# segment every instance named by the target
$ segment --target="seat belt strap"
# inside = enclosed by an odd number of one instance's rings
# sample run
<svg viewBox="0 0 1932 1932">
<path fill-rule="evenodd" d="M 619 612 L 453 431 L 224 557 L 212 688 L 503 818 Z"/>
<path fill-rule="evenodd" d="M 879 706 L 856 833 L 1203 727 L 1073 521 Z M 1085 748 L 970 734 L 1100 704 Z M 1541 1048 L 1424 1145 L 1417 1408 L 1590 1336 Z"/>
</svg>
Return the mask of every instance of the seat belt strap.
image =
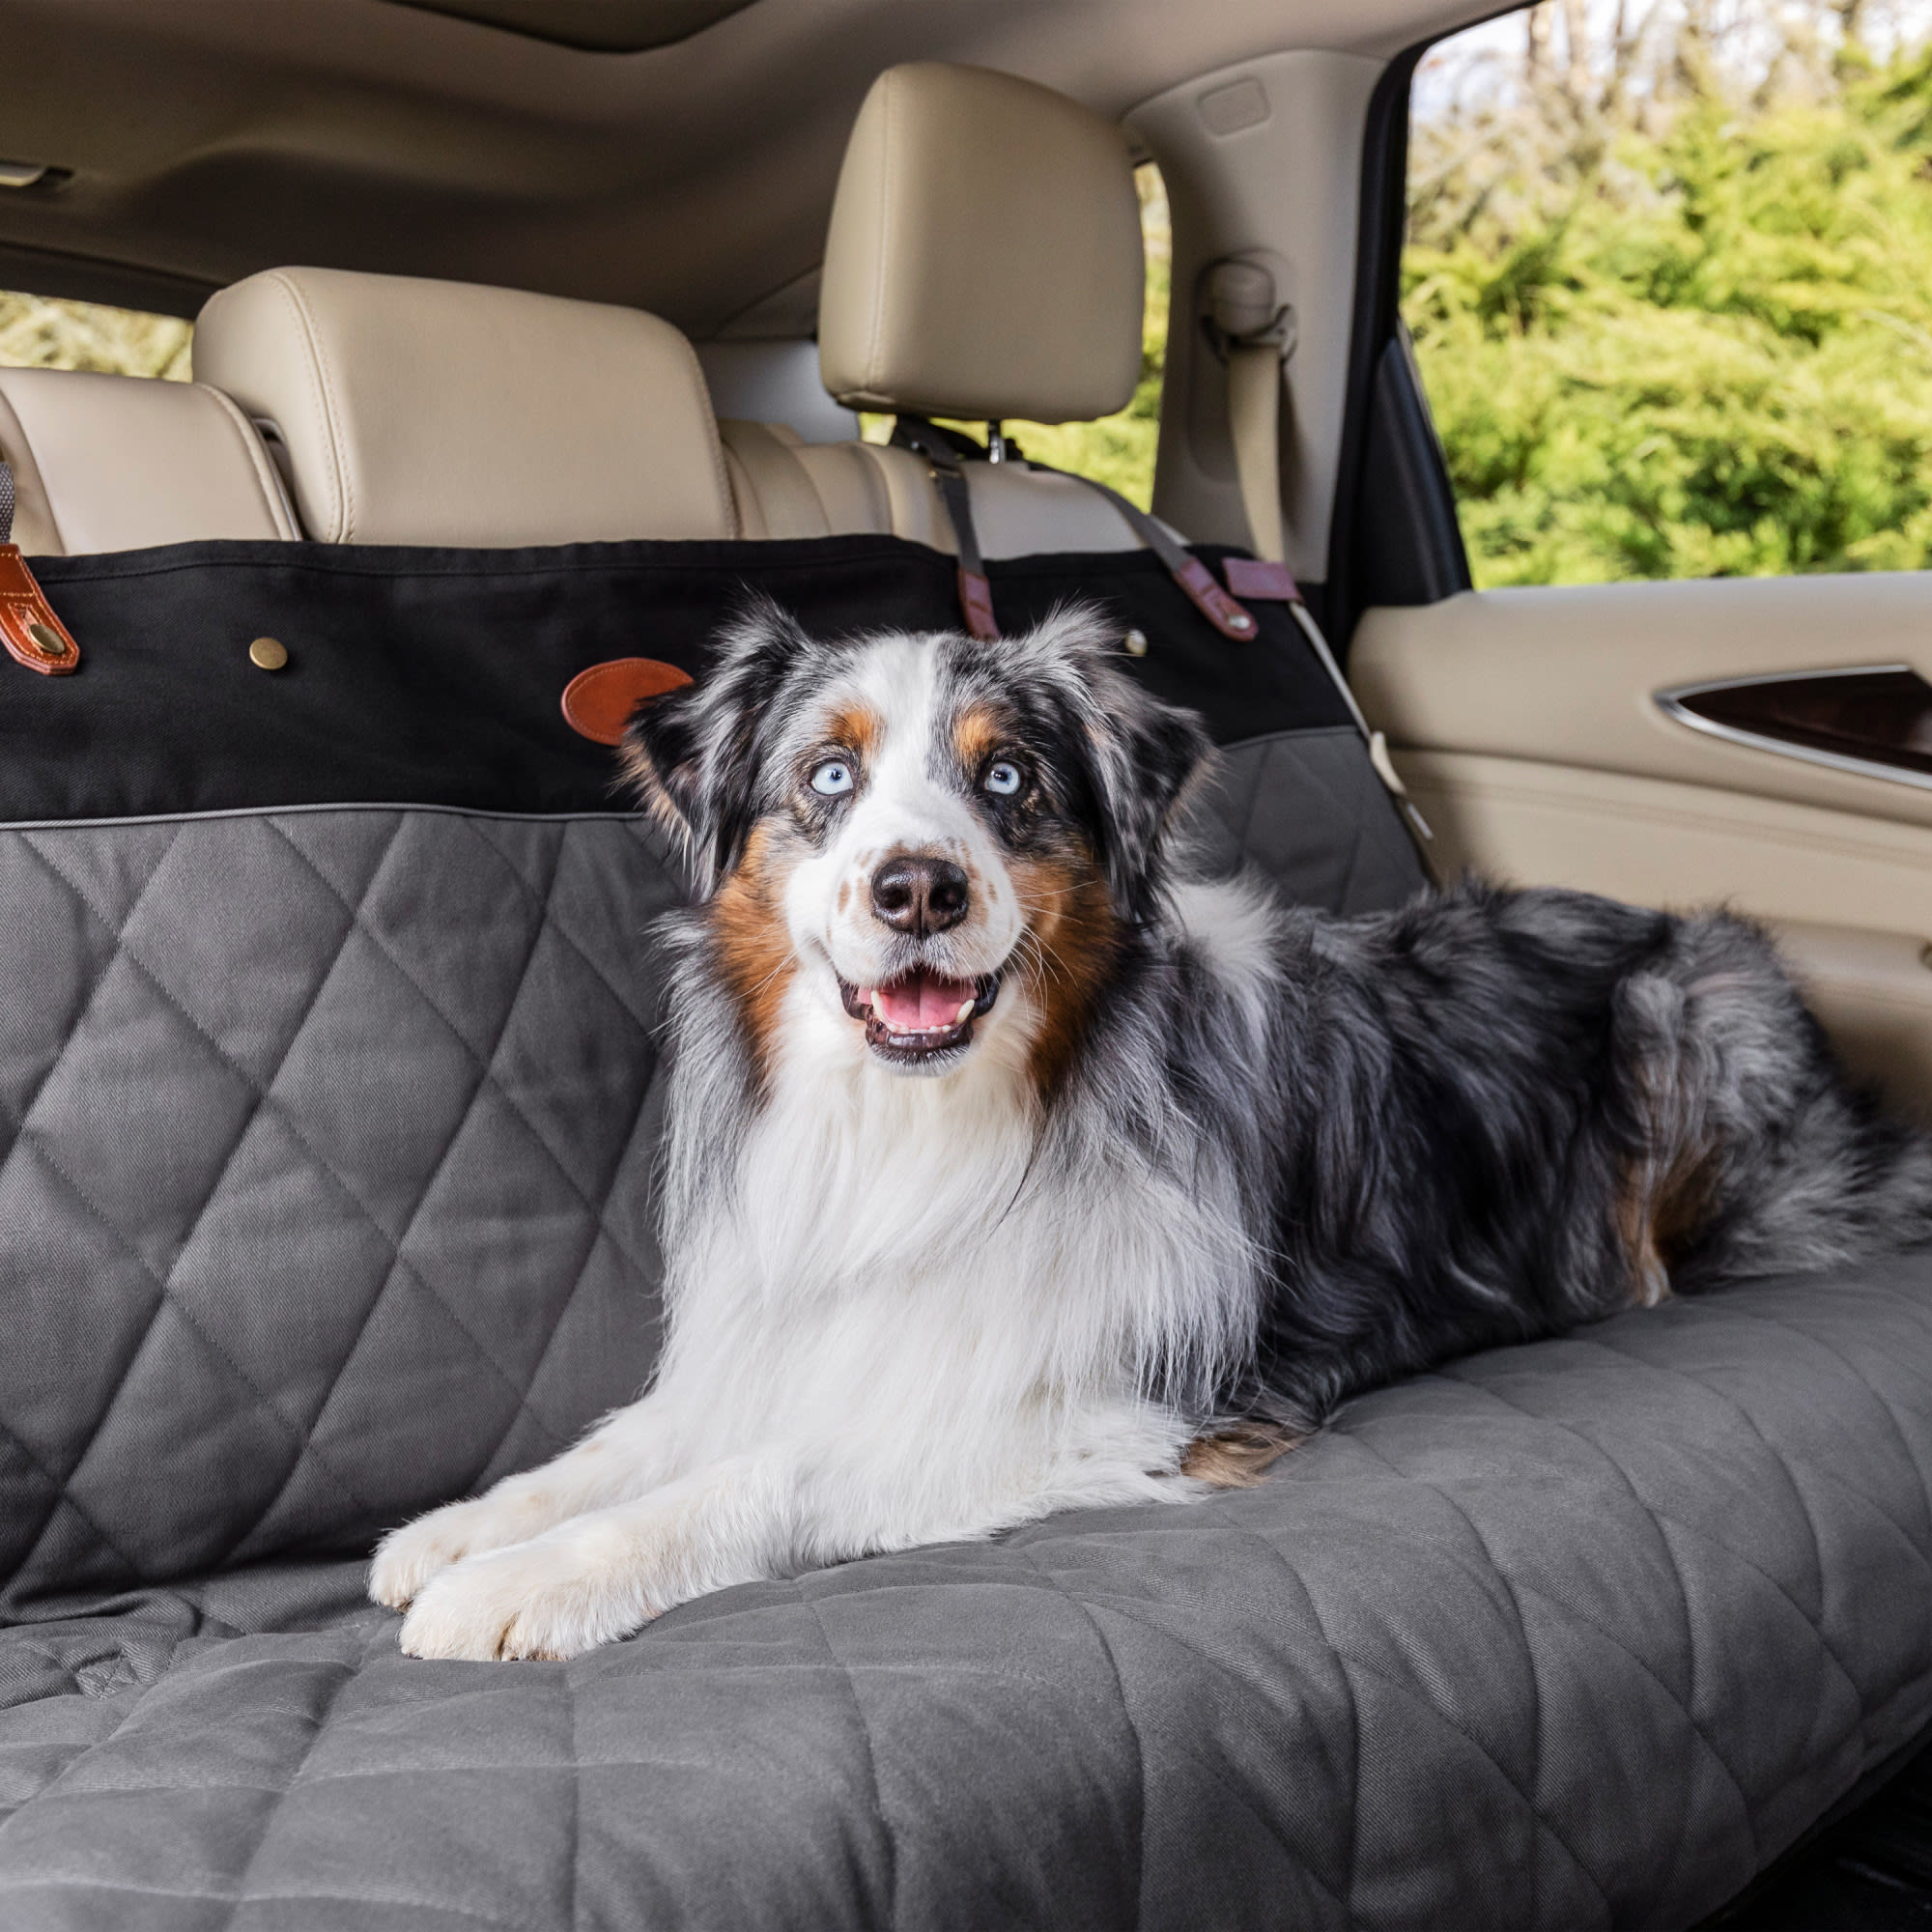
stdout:
<svg viewBox="0 0 1932 1932">
<path fill-rule="evenodd" d="M 1281 561 L 1285 556 L 1279 476 L 1279 413 L 1283 385 L 1280 354 L 1273 346 L 1231 343 L 1228 352 L 1228 400 L 1238 483 L 1256 554 L 1264 560 Z"/>
<path fill-rule="evenodd" d="M 981 640 L 999 638 L 990 588 L 977 536 L 969 491 L 959 455 L 943 430 L 922 417 L 901 413 L 895 421 L 892 441 L 923 457 L 927 462 L 953 531 L 958 559 L 957 582 L 959 600 L 969 635 Z"/>
<path fill-rule="evenodd" d="M 923 418 L 902 413 L 896 420 L 892 440 L 926 458 L 952 526 L 960 560 L 960 600 L 971 635 L 985 638 L 999 636 L 993 617 L 990 589 L 978 543 L 960 448 L 947 431 Z M 1009 457 L 1034 471 L 1066 476 L 1109 499 L 1145 547 L 1153 552 L 1184 593 L 1222 634 L 1238 641 L 1252 639 L 1259 629 L 1252 614 L 1153 518 L 1105 484 L 1017 456 Z M 968 460 L 984 460 L 978 447 L 962 438 Z"/>
<path fill-rule="evenodd" d="M 1285 397 L 1284 369 L 1295 346 L 1296 325 L 1293 307 L 1277 303 L 1273 274 L 1260 263 L 1231 257 L 1212 266 L 1204 280 L 1206 329 L 1211 347 L 1226 365 L 1229 420 L 1240 495 L 1257 557 L 1281 562 L 1287 554 L 1280 497 L 1280 420 Z"/>
<path fill-rule="evenodd" d="M 1146 549 L 1153 552 L 1181 590 L 1222 634 L 1240 642 L 1254 639 L 1259 628 L 1252 613 L 1216 580 L 1206 564 L 1190 554 L 1162 524 L 1114 489 L 1093 478 L 1022 458 L 1017 459 L 1033 471 L 1066 476 L 1105 497 L 1119 512 Z"/>
<path fill-rule="evenodd" d="M 0 647 L 19 665 L 45 675 L 67 675 L 79 668 L 80 658 L 77 645 L 48 603 L 18 548 L 11 540 L 17 494 L 11 465 L 0 456 Z"/>
</svg>

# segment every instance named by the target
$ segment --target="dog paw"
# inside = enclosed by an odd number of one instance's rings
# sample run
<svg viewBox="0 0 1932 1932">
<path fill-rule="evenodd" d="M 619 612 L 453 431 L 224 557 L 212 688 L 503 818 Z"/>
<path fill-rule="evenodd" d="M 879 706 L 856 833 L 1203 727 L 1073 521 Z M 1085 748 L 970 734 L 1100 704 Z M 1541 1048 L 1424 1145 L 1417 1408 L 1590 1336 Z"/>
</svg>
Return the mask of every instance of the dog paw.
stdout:
<svg viewBox="0 0 1932 1932">
<path fill-rule="evenodd" d="M 417 1658 L 489 1661 L 529 1659 L 563 1660 L 633 1633 L 656 1613 L 591 1538 L 545 1538 L 520 1546 L 471 1557 L 444 1570 L 420 1591 L 402 1627 L 399 1643 L 404 1653 Z"/>
<path fill-rule="evenodd" d="M 405 1609 L 436 1576 L 448 1569 L 473 1550 L 495 1547 L 503 1540 L 489 1534 L 489 1509 L 487 1498 L 441 1507 L 387 1534 L 377 1547 L 371 1565 L 368 1593 L 375 1602 L 394 1609 Z"/>
</svg>

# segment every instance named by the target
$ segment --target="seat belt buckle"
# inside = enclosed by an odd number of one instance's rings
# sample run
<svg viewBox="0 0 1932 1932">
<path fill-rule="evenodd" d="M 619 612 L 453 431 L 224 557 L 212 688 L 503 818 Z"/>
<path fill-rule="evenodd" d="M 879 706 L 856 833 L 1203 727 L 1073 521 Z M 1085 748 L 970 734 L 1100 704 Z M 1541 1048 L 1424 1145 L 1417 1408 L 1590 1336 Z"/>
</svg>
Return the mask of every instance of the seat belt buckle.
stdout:
<svg viewBox="0 0 1932 1932">
<path fill-rule="evenodd" d="M 51 607 L 16 544 L 0 543 L 0 643 L 15 663 L 46 676 L 69 675 L 80 667 L 80 653 L 77 644 Z"/>
</svg>

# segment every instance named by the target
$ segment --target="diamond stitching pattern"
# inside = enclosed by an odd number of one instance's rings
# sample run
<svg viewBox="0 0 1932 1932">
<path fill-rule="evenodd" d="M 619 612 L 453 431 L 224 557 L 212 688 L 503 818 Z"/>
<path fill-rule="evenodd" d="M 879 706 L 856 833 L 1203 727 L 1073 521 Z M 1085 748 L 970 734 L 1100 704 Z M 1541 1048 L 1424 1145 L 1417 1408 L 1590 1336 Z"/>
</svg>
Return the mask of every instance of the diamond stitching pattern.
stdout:
<svg viewBox="0 0 1932 1932">
<path fill-rule="evenodd" d="M 84 928 L 105 947 L 76 1013 L 52 1007 L 0 1016 L 0 1211 L 24 1237 L 0 1250 L 0 1292 L 33 1310 L 26 1347 L 0 1360 L 0 1427 L 21 1454 L 0 1485 L 0 1561 L 9 1602 L 70 1586 L 149 1578 L 189 1566 L 357 1540 L 464 1487 L 516 1435 L 526 1460 L 548 1454 L 645 1378 L 655 1339 L 656 1294 L 640 1166 L 628 1154 L 655 1070 L 653 960 L 636 937 L 679 890 L 653 840 L 629 819 L 493 820 L 486 836 L 460 813 L 348 810 L 182 820 L 160 837 L 102 825 L 0 833 L 0 860 L 14 846 L 20 929 Z M 123 1335 L 121 1363 L 85 1414 L 43 1395 L 75 1366 L 101 1376 L 94 1335 Z M 73 1245 L 79 1228 L 94 1225 L 121 1261 L 105 1274 Z M 530 1384 L 545 1365 L 571 1400 L 529 1409 Z M 71 1279 L 73 1301 L 47 1315 L 47 1270 Z M 582 1296 L 598 1305 L 588 1323 L 570 1320 Z M 249 904 L 236 879 L 270 882 Z"/>
</svg>

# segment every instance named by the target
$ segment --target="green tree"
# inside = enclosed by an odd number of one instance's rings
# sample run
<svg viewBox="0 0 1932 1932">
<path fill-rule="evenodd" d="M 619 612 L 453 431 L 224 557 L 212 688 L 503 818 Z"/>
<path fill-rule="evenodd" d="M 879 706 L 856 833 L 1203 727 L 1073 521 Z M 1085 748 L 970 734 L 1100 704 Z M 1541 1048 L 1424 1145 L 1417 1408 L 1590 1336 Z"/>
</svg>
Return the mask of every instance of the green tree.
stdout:
<svg viewBox="0 0 1932 1932">
<path fill-rule="evenodd" d="M 1531 36 L 1517 99 L 1417 129 L 1404 303 L 1454 483 L 1478 584 L 1921 567 L 1932 554 L 1932 59 L 1901 52 L 1876 63 L 1854 42 L 1788 46 L 1748 93 L 1710 56 L 1692 8 L 1635 93 L 1613 61 L 1577 85 L 1575 63 L 1538 67 Z"/>
</svg>

